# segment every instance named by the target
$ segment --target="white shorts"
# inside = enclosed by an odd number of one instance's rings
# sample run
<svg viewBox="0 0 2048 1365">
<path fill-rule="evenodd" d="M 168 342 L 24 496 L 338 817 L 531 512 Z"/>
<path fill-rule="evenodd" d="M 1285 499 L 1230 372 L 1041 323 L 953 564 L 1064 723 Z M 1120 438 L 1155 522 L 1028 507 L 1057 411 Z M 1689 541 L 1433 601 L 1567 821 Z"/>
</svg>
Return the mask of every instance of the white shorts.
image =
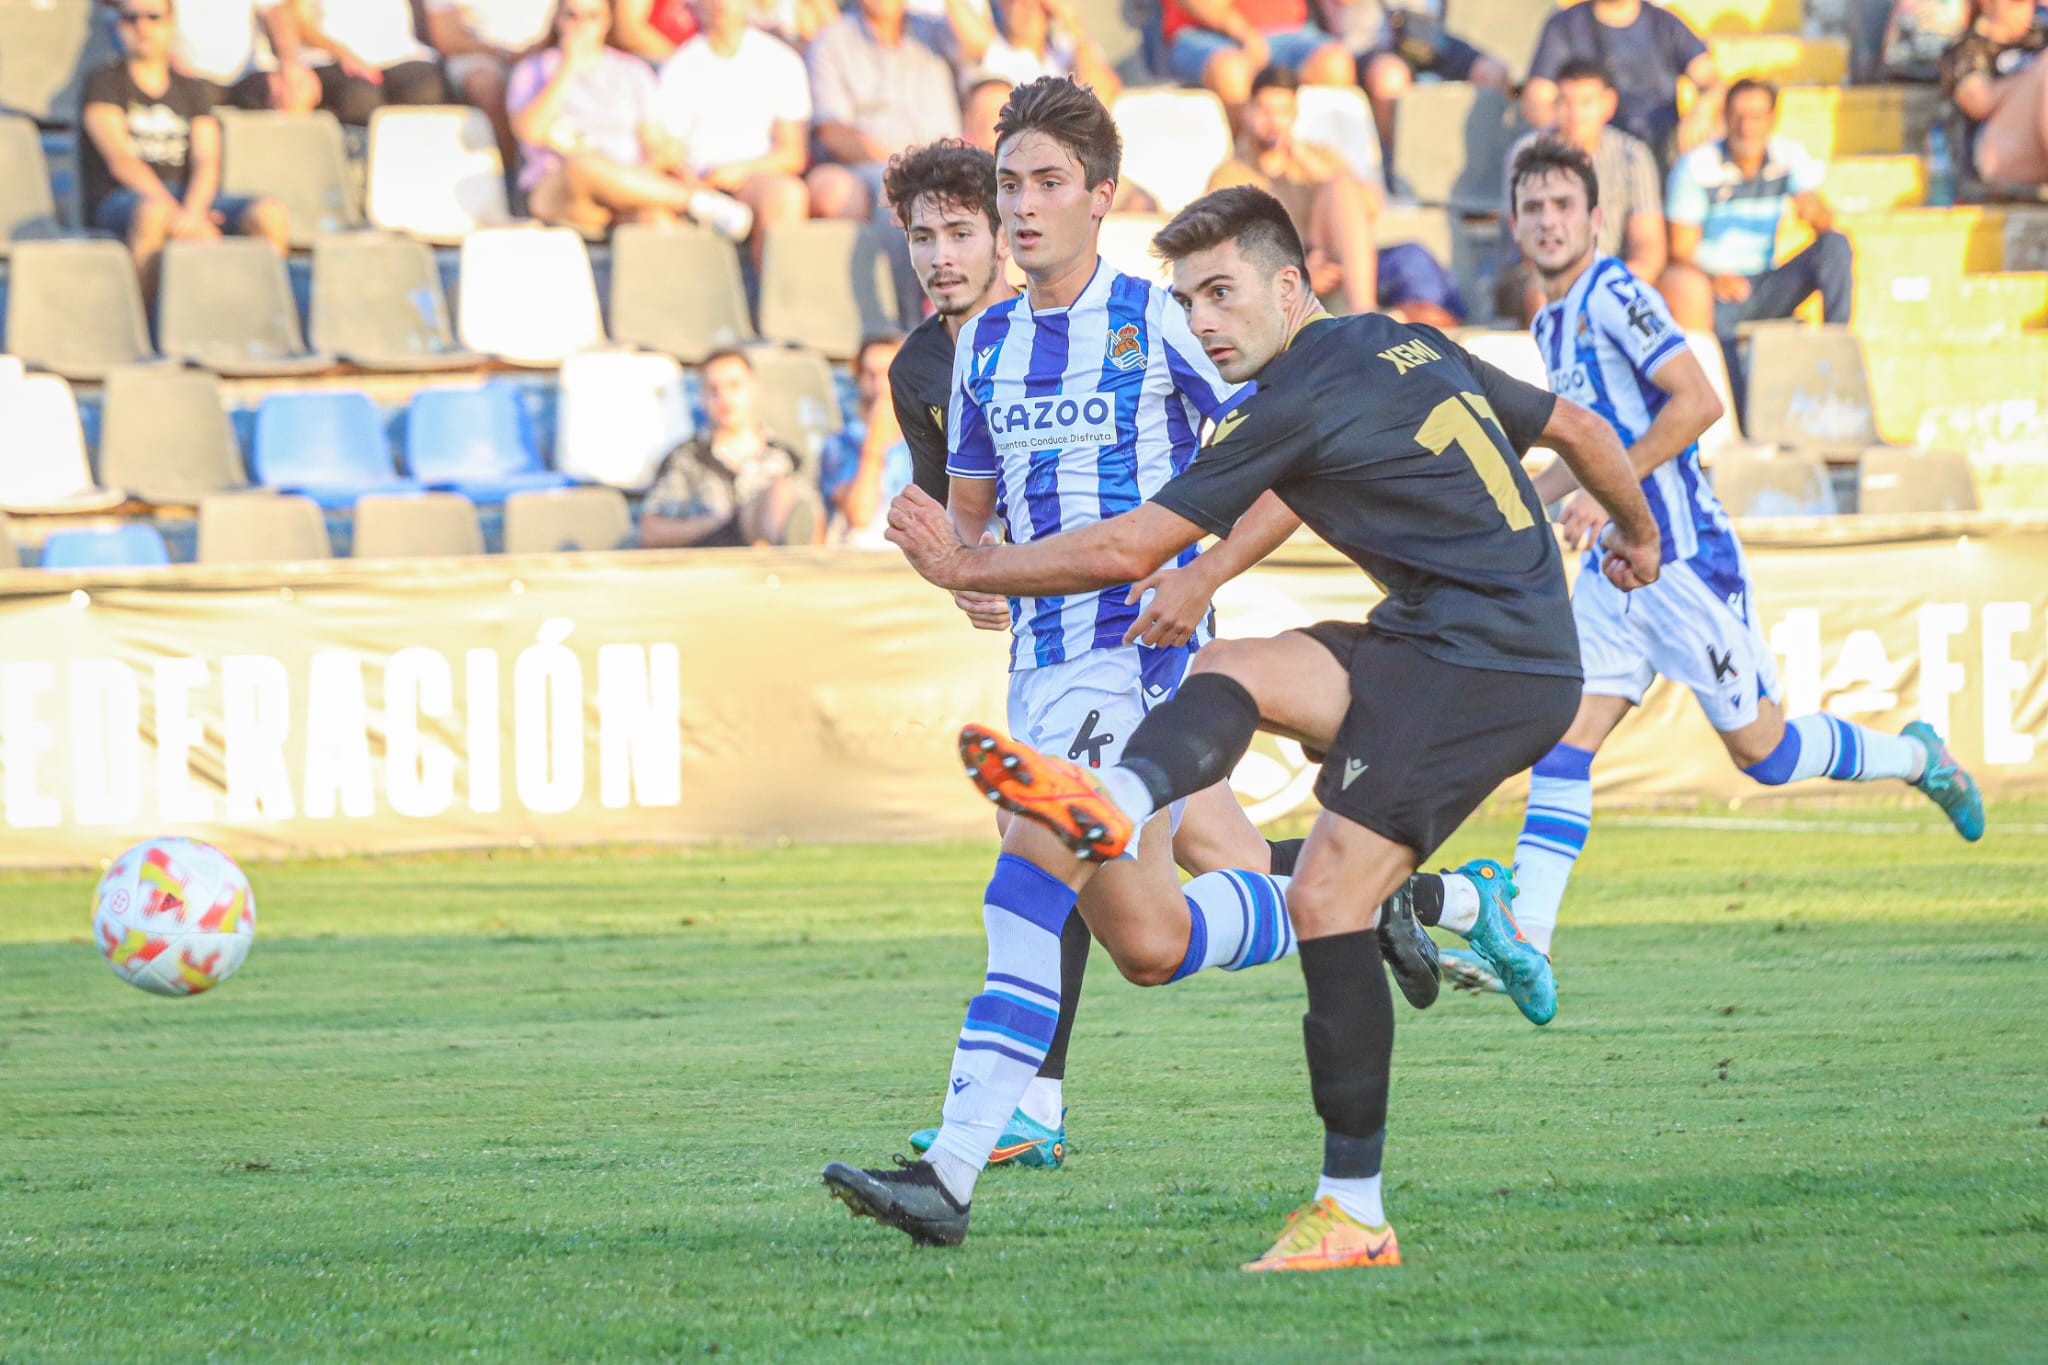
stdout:
<svg viewBox="0 0 2048 1365">
<path fill-rule="evenodd" d="M 1117 763 L 1130 736 L 1151 708 L 1175 695 L 1194 652 L 1190 649 L 1148 649 L 1133 645 L 1090 651 L 1066 662 L 1011 673 L 1007 717 L 1012 737 L 1038 750 L 1099 770 Z M 1178 827 L 1182 803 L 1174 803 L 1172 825 Z"/>
<path fill-rule="evenodd" d="M 1739 591 L 1727 598 L 1715 592 L 1686 562 L 1669 562 L 1654 584 L 1624 594 L 1593 566 L 1581 572 L 1572 598 L 1588 695 L 1616 696 L 1637 704 L 1658 674 L 1691 690 L 1715 731 L 1727 733 L 1755 722 L 1761 697 L 1780 700 L 1774 656 L 1759 630 L 1745 567 Z"/>
</svg>

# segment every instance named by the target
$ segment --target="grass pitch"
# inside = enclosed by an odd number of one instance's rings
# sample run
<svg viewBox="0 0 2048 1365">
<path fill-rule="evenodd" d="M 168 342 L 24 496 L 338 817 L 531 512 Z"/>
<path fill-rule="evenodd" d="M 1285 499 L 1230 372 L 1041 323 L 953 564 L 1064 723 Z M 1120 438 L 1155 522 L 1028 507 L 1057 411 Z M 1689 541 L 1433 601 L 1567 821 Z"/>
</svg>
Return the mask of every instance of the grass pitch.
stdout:
<svg viewBox="0 0 2048 1365">
<path fill-rule="evenodd" d="M 1387 1198 L 1409 1265 L 1397 1271 L 1252 1278 L 1237 1271 L 1311 1190 L 1320 1146 L 1300 1053 L 1300 976 L 1290 964 L 1139 992 L 1096 953 L 1071 1057 L 1069 1168 L 987 1176 L 965 1248 L 930 1252 L 844 1212 L 816 1183 L 826 1159 L 880 1162 L 934 1114 L 954 1030 L 982 965 L 977 902 L 990 853 L 975 847 L 482 856 L 256 867 L 260 939 L 241 976 L 207 998 L 166 1002 L 120 985 L 86 940 L 88 877 L 0 878 L 0 1360 L 350 1359 L 1126 1360 L 1591 1359 L 2041 1359 L 2048 1351 L 2047 804 L 1996 807 L 1988 840 L 1966 847 L 1923 805 L 1801 815 L 1802 829 L 1673 828 L 1603 813 L 1560 934 L 1561 1019 L 1538 1032 L 1497 997 L 1448 996 L 1424 1016 L 1400 1009 Z M 1473 824 L 1446 855 L 1506 854 L 1512 824 Z"/>
</svg>

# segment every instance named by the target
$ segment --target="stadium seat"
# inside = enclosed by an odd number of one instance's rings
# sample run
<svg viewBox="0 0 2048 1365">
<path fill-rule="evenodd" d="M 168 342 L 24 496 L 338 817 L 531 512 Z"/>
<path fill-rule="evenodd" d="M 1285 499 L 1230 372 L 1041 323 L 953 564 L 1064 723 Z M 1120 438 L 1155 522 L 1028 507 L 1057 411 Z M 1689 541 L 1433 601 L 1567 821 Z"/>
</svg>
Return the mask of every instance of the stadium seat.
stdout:
<svg viewBox="0 0 2048 1365">
<path fill-rule="evenodd" d="M 0 513 L 0 571 L 20 568 L 19 550 L 13 536 L 11 519 L 4 513 Z"/>
<path fill-rule="evenodd" d="M 7 387 L 4 417 L 7 438 L 0 442 L 0 508 L 23 512 L 69 512 L 107 509 L 121 504 L 127 495 L 120 489 L 96 486 L 91 474 L 76 401 L 69 383 L 55 375 L 31 375 Z"/>
<path fill-rule="evenodd" d="M 1746 367 L 1749 383 L 1743 428 L 1751 439 L 1761 443 L 1852 456 L 1879 442 L 1861 344 L 1847 326 L 1814 327 L 1789 322 L 1761 324 L 1750 331 Z"/>
<path fill-rule="evenodd" d="M 1689 347 L 1707 375 L 1711 387 L 1723 406 L 1723 415 L 1698 439 L 1702 457 L 1711 460 L 1721 451 L 1744 444 L 1729 378 L 1725 354 L 1719 340 L 1709 333 L 1689 332 L 1685 334 Z"/>
<path fill-rule="evenodd" d="M 314 500 L 299 495 L 249 491 L 208 497 L 199 506 L 197 562 L 204 564 L 235 563 L 275 563 L 331 559 L 332 547 L 322 510 Z"/>
<path fill-rule="evenodd" d="M 1150 252 L 1152 239 L 1168 220 L 1163 215 L 1124 213 L 1115 213 L 1103 219 L 1098 242 L 1098 251 L 1103 260 L 1119 272 L 1149 281 L 1164 280 L 1165 265 Z"/>
<path fill-rule="evenodd" d="M 618 488 L 641 490 L 650 486 L 664 457 L 693 434 L 694 426 L 682 369 L 672 357 L 650 352 L 592 351 L 570 357 L 560 369 L 555 448 L 555 467 L 565 475 Z"/>
<path fill-rule="evenodd" d="M 291 244 L 299 249 L 310 248 L 320 234 L 361 226 L 363 219 L 353 176 L 347 163 L 343 133 L 339 121 L 328 111 L 294 114 L 221 108 L 216 112 L 223 131 L 222 193 L 254 197 L 267 196 L 281 200 L 289 211 Z"/>
<path fill-rule="evenodd" d="M 374 492 L 419 492 L 422 486 L 395 473 L 383 417 L 370 396 L 357 390 L 332 390 L 274 393 L 262 399 L 257 411 L 252 468 L 258 482 L 268 488 L 304 493 L 326 508 L 347 508 L 361 495 Z"/>
<path fill-rule="evenodd" d="M 1457 36 L 1506 65 L 1517 84 L 1524 80 L 1542 29 L 1554 7 L 1539 0 L 1453 0 L 1446 9 L 1447 27 Z"/>
<path fill-rule="evenodd" d="M 1732 518 L 1835 515 L 1838 510 L 1826 461 L 1812 452 L 1781 450 L 1774 447 L 1739 446 L 1721 450 L 1707 466 L 1714 492 Z"/>
<path fill-rule="evenodd" d="M 31 367 L 45 369 L 70 379 L 99 380 L 112 368 L 155 359 L 133 260 L 125 246 L 111 240 L 17 242 L 9 264 L 5 349 Z"/>
<path fill-rule="evenodd" d="M 369 164 L 366 208 L 369 221 L 380 228 L 403 232 L 437 244 L 453 245 L 478 228 L 510 222 L 501 156 L 489 121 L 481 110 L 459 106 L 425 107 L 387 106 L 374 111 L 369 128 Z"/>
<path fill-rule="evenodd" d="M 766 237 L 761 270 L 759 311 L 762 336 L 770 340 L 813 347 L 835 361 L 854 357 L 864 336 L 898 330 L 898 308 L 891 261 L 882 228 L 836 219 L 775 226 Z"/>
<path fill-rule="evenodd" d="M 667 353 L 695 365 L 717 349 L 750 343 L 757 336 L 749 313 L 736 248 L 714 232 L 693 226 L 625 225 L 614 230 L 611 243 L 610 308 L 611 335 L 621 343 Z"/>
<path fill-rule="evenodd" d="M 330 369 L 337 363 L 332 355 L 307 350 L 285 264 L 262 240 L 244 237 L 224 237 L 210 241 L 172 241 L 164 248 L 157 328 L 164 353 L 228 376 L 245 377 L 304 375 Z"/>
<path fill-rule="evenodd" d="M 25 115 L 43 124 L 72 125 L 78 122 L 84 78 L 92 69 L 115 58 L 109 35 L 96 21 L 93 0 L 0 0 L 0 108 Z"/>
<path fill-rule="evenodd" d="M 0 353 L 0 384 L 18 382 L 25 377 L 25 369 L 19 357 Z"/>
<path fill-rule="evenodd" d="M 579 233 L 564 227 L 525 226 L 479 230 L 464 239 L 461 246 L 457 329 L 464 346 L 518 365 L 546 368 L 559 365 L 568 355 L 604 344 L 605 336 L 587 248 Z"/>
<path fill-rule="evenodd" d="M 1298 89 L 1298 111 L 1293 130 L 1295 141 L 1323 146 L 1340 154 L 1354 177 L 1377 191 L 1384 186 L 1383 155 L 1378 131 L 1364 92 L 1356 87 L 1305 85 Z"/>
<path fill-rule="evenodd" d="M 207 372 L 164 366 L 135 366 L 110 371 L 102 393 L 102 419 L 98 467 L 102 479 L 149 503 L 196 506 L 208 495 L 247 486 L 241 456 L 217 379 Z"/>
<path fill-rule="evenodd" d="M 1414 85 L 1400 100 L 1393 148 L 1395 180 L 1405 193 L 1421 203 L 1481 213 L 1499 211 L 1505 163 L 1515 135 L 1504 94 L 1461 82 L 1439 82 Z"/>
<path fill-rule="evenodd" d="M 164 538 L 154 525 L 144 522 L 130 521 L 114 526 L 53 530 L 46 538 L 42 550 L 41 567 L 47 570 L 73 570 L 104 567 L 151 567 L 168 565 L 171 561 Z"/>
<path fill-rule="evenodd" d="M 1145 54 L 1147 11 L 1156 12 L 1156 6 L 1148 6 L 1140 0 L 1078 0 L 1075 11 L 1081 30 L 1101 48 L 1106 61 L 1126 84 L 1146 84 L 1153 78 Z"/>
<path fill-rule="evenodd" d="M 415 239 L 394 233 L 368 231 L 322 235 L 313 245 L 310 339 L 314 346 L 367 370 L 411 373 L 482 367 L 488 358 L 458 346 L 432 248 Z"/>
<path fill-rule="evenodd" d="M 38 128 L 30 119 L 0 114 L 0 261 L 9 255 L 15 241 L 53 238 L 63 233 Z"/>
<path fill-rule="evenodd" d="M 533 428 L 516 385 L 501 382 L 422 389 L 413 394 L 407 416 L 404 467 L 407 474 L 428 487 L 458 491 L 477 503 L 501 503 L 511 492 L 561 487 L 572 480 L 545 467 Z"/>
<path fill-rule="evenodd" d="M 410 496 L 371 494 L 355 504 L 353 559 L 388 559 L 480 555 L 485 551 L 476 505 L 458 493 L 442 491 Z"/>
<path fill-rule="evenodd" d="M 768 431 L 788 443 L 813 464 L 819 459 L 826 437 L 843 429 L 843 416 L 830 367 L 821 355 L 798 348 L 763 345 L 746 350 L 760 380 L 762 421 Z"/>
<path fill-rule="evenodd" d="M 1863 452 L 1858 465 L 1858 512 L 1867 515 L 1976 511 L 1980 505 L 1968 458 L 1958 452 L 1925 450 L 1912 447 L 1876 445 Z"/>
<path fill-rule="evenodd" d="M 1460 344 L 1473 356 L 1526 383 L 1549 390 L 1551 386 L 1549 373 L 1533 337 L 1525 331 L 1485 331 L 1467 335 L 1460 334 Z"/>
<path fill-rule="evenodd" d="M 1206 191 L 1211 174 L 1232 154 L 1232 141 L 1228 119 L 1220 101 L 1208 91 L 1156 89 L 1124 92 L 1113 104 L 1113 115 L 1124 142 L 1123 172 L 1126 178 L 1150 192 L 1161 211 L 1170 216 Z"/>
<path fill-rule="evenodd" d="M 504 551 L 508 554 L 522 554 L 612 550 L 622 547 L 633 535 L 633 525 L 626 497 L 614 487 L 584 487 L 580 488 L 515 493 L 506 500 L 504 510 Z"/>
</svg>

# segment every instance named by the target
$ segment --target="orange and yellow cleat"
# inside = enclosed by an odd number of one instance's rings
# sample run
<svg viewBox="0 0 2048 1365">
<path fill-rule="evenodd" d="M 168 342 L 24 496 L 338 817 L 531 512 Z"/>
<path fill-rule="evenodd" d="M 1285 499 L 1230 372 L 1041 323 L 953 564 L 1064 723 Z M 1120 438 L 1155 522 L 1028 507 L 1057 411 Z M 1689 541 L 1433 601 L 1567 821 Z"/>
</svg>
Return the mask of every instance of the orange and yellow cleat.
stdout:
<svg viewBox="0 0 2048 1365">
<path fill-rule="evenodd" d="M 1007 810 L 1046 826 L 1080 858 L 1104 863 L 1121 855 L 1133 838 L 1133 824 L 1080 765 L 1038 752 L 983 727 L 969 724 L 960 731 L 959 750 L 969 778 L 990 800 Z"/>
<path fill-rule="evenodd" d="M 1360 1267 L 1390 1267 L 1402 1264 L 1397 1239 L 1390 1226 L 1368 1227 L 1347 1214 L 1332 1197 L 1325 1197 L 1292 1213 L 1278 1240 L 1262 1257 L 1241 1267 L 1248 1272 L 1313 1271 Z"/>
</svg>

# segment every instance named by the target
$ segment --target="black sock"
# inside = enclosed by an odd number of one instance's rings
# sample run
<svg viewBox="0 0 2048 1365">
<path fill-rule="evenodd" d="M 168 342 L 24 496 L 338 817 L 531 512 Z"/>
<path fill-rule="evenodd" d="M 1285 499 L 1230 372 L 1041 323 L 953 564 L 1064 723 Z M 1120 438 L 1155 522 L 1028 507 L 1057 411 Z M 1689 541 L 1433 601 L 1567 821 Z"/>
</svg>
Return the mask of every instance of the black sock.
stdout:
<svg viewBox="0 0 2048 1365">
<path fill-rule="evenodd" d="M 1270 862 L 1269 876 L 1292 876 L 1306 839 L 1295 838 L 1281 841 L 1268 841 Z"/>
<path fill-rule="evenodd" d="M 1061 1001 L 1054 1031 L 1038 1075 L 1049 1080 L 1063 1080 L 1068 1046 L 1092 942 L 1090 933 L 1080 913 L 1070 913 L 1061 935 Z"/>
<path fill-rule="evenodd" d="M 1249 692 L 1233 679 L 1217 673 L 1195 673 L 1182 683 L 1175 696 L 1151 710 L 1128 739 L 1119 764 L 1139 777 L 1158 809 L 1226 778 L 1247 750 L 1258 727 L 1259 708 Z"/>
<path fill-rule="evenodd" d="M 1407 885 L 1413 896 L 1413 910 L 1419 922 L 1427 926 L 1438 926 L 1444 905 L 1444 886 L 1442 877 L 1436 874 L 1416 873 L 1409 878 Z"/>
<path fill-rule="evenodd" d="M 1313 1099 L 1326 1128 L 1324 1174 L 1339 1178 L 1365 1178 L 1379 1174 L 1385 1133 L 1394 1014 L 1375 930 L 1363 931 L 1300 941 L 1300 961 L 1310 1003 L 1303 1024 Z"/>
</svg>

